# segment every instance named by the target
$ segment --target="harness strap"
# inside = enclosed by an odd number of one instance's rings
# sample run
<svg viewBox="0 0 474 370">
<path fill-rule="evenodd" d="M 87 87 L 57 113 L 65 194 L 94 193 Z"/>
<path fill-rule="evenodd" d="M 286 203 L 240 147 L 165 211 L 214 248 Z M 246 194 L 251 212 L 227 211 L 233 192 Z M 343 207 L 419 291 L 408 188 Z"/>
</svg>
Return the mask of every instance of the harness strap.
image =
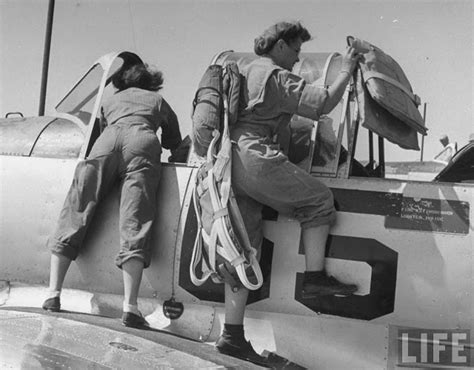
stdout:
<svg viewBox="0 0 474 370">
<path fill-rule="evenodd" d="M 218 154 L 215 162 L 213 168 L 215 175 L 217 181 L 220 181 L 224 176 L 225 171 L 229 167 L 231 160 L 230 154 L 231 152 L 231 144 L 230 140 L 228 136 L 223 136 L 222 138 L 221 149 Z"/>
<path fill-rule="evenodd" d="M 232 146 L 229 135 L 228 108 L 227 96 L 223 100 L 224 108 L 224 124 L 222 136 L 218 130 L 213 130 L 213 136 L 207 154 L 207 159 L 198 172 L 198 176 L 195 184 L 194 197 L 195 209 L 198 221 L 198 234 L 196 239 L 190 268 L 191 280 L 196 285 L 201 285 L 210 276 L 214 282 L 223 282 L 216 270 L 222 271 L 220 266 L 216 265 L 216 256 L 220 255 L 226 261 L 226 265 L 234 268 L 241 282 L 247 289 L 256 290 L 262 285 L 263 279 L 260 267 L 256 258 L 256 251 L 251 245 L 239 210 L 234 197 L 231 186 L 231 156 Z M 201 218 L 202 209 L 198 199 L 208 190 L 212 211 L 212 221 L 210 225 L 210 234 L 205 232 Z M 253 270 L 256 281 L 255 285 L 250 281 L 246 270 L 249 265 Z M 199 262 L 202 259 L 202 278 L 196 278 L 195 269 Z M 235 286 L 235 281 L 232 276 L 224 275 L 224 281 L 234 281 L 231 285 Z M 232 225 L 235 221 L 236 228 L 232 231 Z M 242 242 L 238 241 L 237 235 L 242 238 Z M 231 221 L 231 216 L 236 219 Z M 218 144 L 221 137 L 220 146 Z M 243 250 L 238 249 L 243 246 Z"/>
<path fill-rule="evenodd" d="M 217 89 L 213 87 L 207 86 L 203 86 L 205 87 L 198 88 L 198 89 L 195 94 L 195 96 L 193 100 L 193 111 L 198 103 L 198 96 L 201 91 L 206 90 L 210 90 L 214 92 L 222 99 L 222 93 Z"/>
<path fill-rule="evenodd" d="M 239 255 L 238 257 L 231 261 L 230 262 L 232 266 L 236 267 L 236 266 L 241 264 L 245 262 L 246 262 L 245 258 L 243 258 L 243 257 Z"/>
<path fill-rule="evenodd" d="M 215 210 L 213 214 L 213 221 L 218 220 L 216 219 L 221 218 L 227 216 L 229 213 L 227 208 L 220 208 L 222 209 Z"/>
<path fill-rule="evenodd" d="M 216 225 L 215 221 L 212 226 L 211 233 L 208 245 L 208 255 L 210 268 L 214 271 L 215 271 L 216 265 L 216 255 L 218 235 L 219 230 L 216 226 Z"/>
<path fill-rule="evenodd" d="M 366 82 L 370 79 L 373 78 L 377 78 L 385 81 L 398 88 L 404 92 L 415 104 L 417 106 L 421 105 L 421 101 L 420 97 L 410 91 L 403 85 L 398 81 L 386 75 L 379 72 L 372 71 L 368 71 L 363 73 L 363 76 Z"/>
<path fill-rule="evenodd" d="M 197 183 L 196 188 L 198 197 L 200 198 L 207 189 L 208 187 L 206 182 L 204 181 L 199 181 L 201 182 Z"/>
<path fill-rule="evenodd" d="M 197 217 L 198 227 L 197 235 L 195 241 L 193 249 L 189 271 L 191 280 L 195 286 L 199 286 L 203 284 L 213 273 L 206 262 L 206 260 L 202 258 L 202 241 L 206 239 L 203 233 L 204 229 L 202 227 L 201 221 L 199 217 Z M 201 269 L 202 271 L 202 275 L 199 279 L 196 274 L 196 269 L 200 261 L 202 261 Z M 194 195 L 194 204 L 196 212 L 200 209 L 199 205 L 197 201 L 196 192 Z"/>
<path fill-rule="evenodd" d="M 206 174 L 207 176 L 207 172 L 211 169 L 213 168 L 213 163 L 209 161 L 207 161 L 206 163 L 205 161 L 204 167 L 203 167 Z"/>
</svg>

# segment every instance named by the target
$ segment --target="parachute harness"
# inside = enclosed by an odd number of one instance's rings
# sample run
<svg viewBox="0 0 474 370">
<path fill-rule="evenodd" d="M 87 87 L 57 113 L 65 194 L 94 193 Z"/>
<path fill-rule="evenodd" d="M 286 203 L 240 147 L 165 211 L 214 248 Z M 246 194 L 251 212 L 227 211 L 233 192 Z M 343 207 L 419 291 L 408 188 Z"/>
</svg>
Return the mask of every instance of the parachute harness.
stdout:
<svg viewBox="0 0 474 370">
<path fill-rule="evenodd" d="M 193 198 L 198 228 L 193 250 L 190 266 L 190 274 L 191 280 L 196 286 L 200 286 L 210 277 L 216 283 L 228 282 L 235 292 L 242 286 L 250 290 L 255 290 L 260 288 L 263 282 L 263 276 L 257 258 L 257 252 L 251 245 L 241 214 L 231 187 L 231 161 L 232 145 L 229 134 L 229 107 L 227 94 L 225 92 L 220 95 L 224 110 L 223 119 L 222 136 L 218 129 L 213 129 L 213 136 L 207 152 L 206 160 L 198 170 L 194 190 Z M 201 278 L 195 272 L 201 262 Z M 224 74 L 228 70 L 224 68 Z M 235 278 L 237 274 L 239 282 Z"/>
</svg>

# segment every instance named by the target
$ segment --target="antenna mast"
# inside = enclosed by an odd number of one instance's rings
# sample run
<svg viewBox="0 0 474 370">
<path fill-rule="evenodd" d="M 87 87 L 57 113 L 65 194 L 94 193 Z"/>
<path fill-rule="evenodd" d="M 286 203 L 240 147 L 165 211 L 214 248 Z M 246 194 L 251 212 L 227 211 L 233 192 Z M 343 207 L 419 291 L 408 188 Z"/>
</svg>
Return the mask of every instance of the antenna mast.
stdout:
<svg viewBox="0 0 474 370">
<path fill-rule="evenodd" d="M 47 82 L 48 76 L 49 60 L 51 41 L 52 29 L 55 0 L 49 0 L 47 21 L 45 39 L 43 59 L 42 75 L 41 84 L 40 96 L 39 109 L 39 116 L 44 116 L 46 95 Z"/>
</svg>

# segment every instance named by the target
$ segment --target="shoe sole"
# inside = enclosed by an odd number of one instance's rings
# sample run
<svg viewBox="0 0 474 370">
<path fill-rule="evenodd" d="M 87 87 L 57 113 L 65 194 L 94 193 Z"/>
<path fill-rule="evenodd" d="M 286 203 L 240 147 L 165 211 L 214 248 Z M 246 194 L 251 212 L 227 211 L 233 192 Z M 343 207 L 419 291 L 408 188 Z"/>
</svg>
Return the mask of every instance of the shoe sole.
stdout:
<svg viewBox="0 0 474 370">
<path fill-rule="evenodd" d="M 310 299 L 314 298 L 330 296 L 341 297 L 347 297 L 353 295 L 357 290 L 352 291 L 354 292 L 340 293 L 329 292 L 311 293 L 307 293 L 309 294 L 302 293 L 301 297 L 304 299 Z"/>
<path fill-rule="evenodd" d="M 142 324 L 131 324 L 123 323 L 122 321 L 122 325 L 126 327 L 137 328 L 149 328 L 149 326 Z"/>
<path fill-rule="evenodd" d="M 122 321 L 122 325 L 126 327 L 136 328 L 139 329 L 150 328 L 149 324 L 135 324 L 127 323 Z"/>
<path fill-rule="evenodd" d="M 139 329 L 140 328 L 142 327 L 140 326 L 128 324 L 122 322 L 122 325 L 126 327 L 135 328 Z"/>
<path fill-rule="evenodd" d="M 44 308 L 43 306 L 43 310 L 50 312 L 60 312 L 60 308 Z"/>
<path fill-rule="evenodd" d="M 246 361 L 265 367 L 269 368 L 269 364 L 268 362 L 263 356 L 261 360 L 259 359 L 255 359 L 244 356 L 237 352 L 218 349 L 216 346 L 216 349 L 219 353 L 233 357 Z"/>
</svg>

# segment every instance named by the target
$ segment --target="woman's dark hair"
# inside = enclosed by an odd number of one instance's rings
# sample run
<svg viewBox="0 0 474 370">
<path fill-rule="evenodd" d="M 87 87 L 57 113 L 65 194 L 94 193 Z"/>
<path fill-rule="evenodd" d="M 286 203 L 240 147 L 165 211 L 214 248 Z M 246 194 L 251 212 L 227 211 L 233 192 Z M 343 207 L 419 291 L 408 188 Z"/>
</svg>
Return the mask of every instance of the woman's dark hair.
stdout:
<svg viewBox="0 0 474 370">
<path fill-rule="evenodd" d="M 113 85 L 120 91 L 124 90 L 131 87 L 134 87 L 152 91 L 157 91 L 162 88 L 163 80 L 162 72 L 146 64 L 136 64 L 129 67 L 123 66 L 112 78 Z"/>
<path fill-rule="evenodd" d="M 308 30 L 302 26 L 300 22 L 295 21 L 293 22 L 279 22 L 265 30 L 262 34 L 254 40 L 254 52 L 258 55 L 263 55 L 268 53 L 279 39 L 281 39 L 288 43 L 298 38 L 305 42 L 311 39 L 311 36 Z"/>
</svg>

